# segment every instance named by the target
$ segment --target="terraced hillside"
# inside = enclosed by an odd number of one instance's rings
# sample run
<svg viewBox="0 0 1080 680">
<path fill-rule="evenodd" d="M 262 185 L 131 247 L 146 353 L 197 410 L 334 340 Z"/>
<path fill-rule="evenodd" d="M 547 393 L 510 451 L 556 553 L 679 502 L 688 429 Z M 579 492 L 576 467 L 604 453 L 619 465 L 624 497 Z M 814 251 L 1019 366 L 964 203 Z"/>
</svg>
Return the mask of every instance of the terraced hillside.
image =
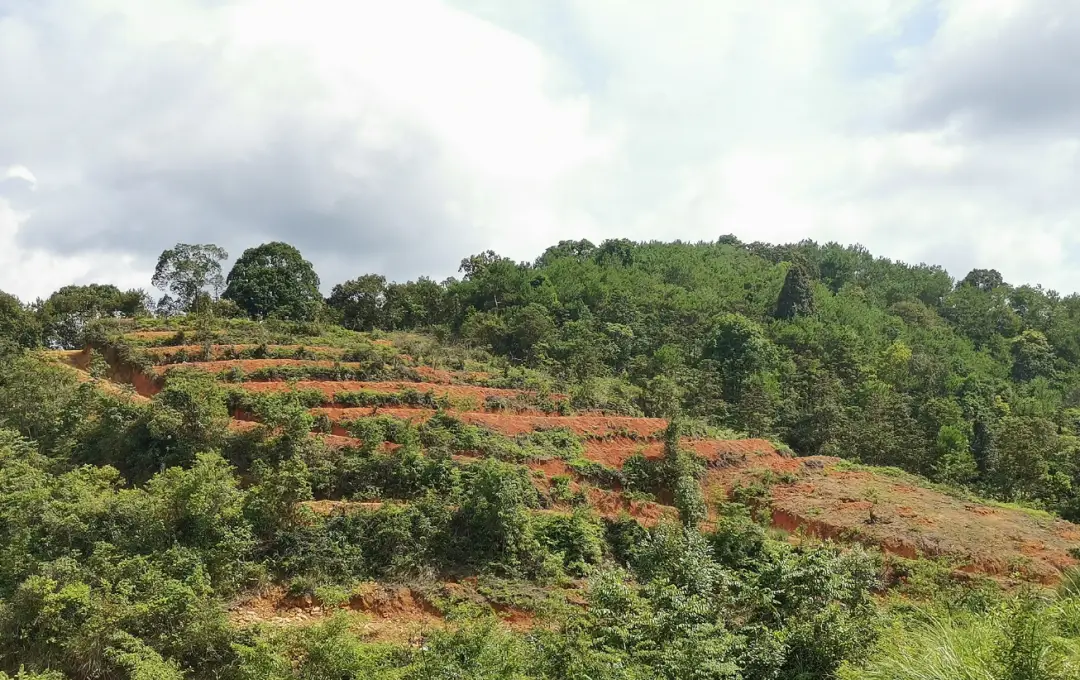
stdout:
<svg viewBox="0 0 1080 680">
<path fill-rule="evenodd" d="M 313 499 L 302 504 L 318 515 L 342 516 L 407 505 L 439 484 L 381 477 L 370 470 L 380 456 L 415 456 L 411 469 L 418 475 L 456 475 L 482 460 L 495 459 L 526 470 L 537 495 L 532 512 L 566 519 L 583 507 L 612 522 L 634 520 L 648 526 L 689 513 L 666 469 L 681 455 L 694 463 L 707 503 L 700 521 L 713 523 L 722 504 L 732 498 L 752 505 L 777 528 L 793 535 L 869 544 L 901 558 L 932 557 L 944 559 L 961 571 L 1054 583 L 1065 568 L 1077 563 L 1080 527 L 1036 512 L 969 499 L 893 470 L 859 468 L 833 458 L 792 458 L 767 441 L 735 438 L 732 434 L 700 427 L 678 432 L 664 420 L 573 409 L 572 399 L 536 373 L 506 371 L 501 374 L 449 355 L 431 340 L 405 334 L 383 339 L 342 331 L 301 344 L 294 338 L 253 337 L 252 327 L 195 334 L 180 329 L 138 329 L 95 339 L 93 348 L 62 354 L 61 360 L 85 372 L 96 366 L 115 385 L 129 385 L 140 398 L 152 398 L 172 382 L 196 374 L 211 374 L 226 394 L 234 430 L 294 427 L 297 413 L 304 413 L 303 427 L 315 433 L 330 451 L 308 466 L 322 468 L 313 485 Z M 278 592 L 272 609 L 305 609 Z M 267 608 L 264 601 L 240 607 L 250 617 Z M 371 595 L 352 604 L 363 609 L 377 608 Z M 397 593 L 389 599 L 417 603 L 417 598 Z"/>
</svg>

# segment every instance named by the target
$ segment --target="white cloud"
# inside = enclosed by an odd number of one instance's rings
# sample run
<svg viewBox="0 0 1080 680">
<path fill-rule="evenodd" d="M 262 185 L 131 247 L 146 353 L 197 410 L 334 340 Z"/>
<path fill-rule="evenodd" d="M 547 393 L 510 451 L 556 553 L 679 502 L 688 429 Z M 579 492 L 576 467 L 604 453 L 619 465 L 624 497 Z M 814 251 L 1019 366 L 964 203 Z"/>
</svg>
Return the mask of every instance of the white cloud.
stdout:
<svg viewBox="0 0 1080 680">
<path fill-rule="evenodd" d="M 0 290 L 12 292 L 28 302 L 40 297 L 44 298 L 61 286 L 77 282 L 94 282 L 107 280 L 128 287 L 141 287 L 141 273 L 127 269 L 132 265 L 131 257 L 119 258 L 111 261 L 91 256 L 60 256 L 43 250 L 22 248 L 17 245 L 16 236 L 19 229 L 26 226 L 28 215 L 18 212 L 5 200 L 0 197 Z M 8 177 L 26 177 L 22 174 L 8 174 Z"/>
<path fill-rule="evenodd" d="M 972 3 L 961 0 L 862 0 L 630 3 L 613 0 L 553 0 L 544 2 L 376 0 L 8 0 L 9 11 L 0 21 L 0 167 L 20 167 L 1 184 L 4 259 L 39 263 L 0 274 L 0 287 L 24 295 L 91 277 L 147 283 L 155 254 L 178 240 L 218 242 L 233 251 L 273 238 L 291 241 L 315 262 L 326 284 L 373 270 L 400 277 L 450 274 L 461 257 L 488 247 L 523 260 L 562 238 L 712 239 L 730 231 L 747 240 L 834 240 L 863 243 L 878 255 L 946 264 L 957 277 L 974 267 L 997 267 L 1012 282 L 1037 281 L 1068 291 L 1080 289 L 1077 178 L 1079 84 L 1071 65 L 1080 54 L 1080 5 L 1041 0 Z M 36 189 L 8 191 L 27 179 Z"/>
<path fill-rule="evenodd" d="M 135 257 L 146 280 L 155 254 L 177 240 L 216 240 L 235 252 L 270 237 L 294 242 L 319 265 L 328 283 L 375 268 L 409 276 L 453 271 L 456 259 L 484 247 L 511 249 L 519 242 L 547 245 L 543 235 L 556 224 L 587 224 L 577 209 L 562 202 L 562 193 L 585 169 L 604 162 L 618 142 L 612 134 L 591 129 L 588 98 L 548 90 L 552 76 L 546 57 L 526 39 L 438 2 L 408 0 L 393 3 L 320 0 L 312 3 L 240 1 L 230 3 L 101 1 L 31 3 L 0 22 L 0 90 L 21 93 L 0 106 L 10 125 L 0 132 L 0 161 L 33 167 L 40 184 L 18 246 L 102 259 L 121 252 Z M 22 294 L 30 288 L 9 277 L 3 284 Z M 68 38 L 63 49 L 50 42 L 60 33 Z"/>
</svg>

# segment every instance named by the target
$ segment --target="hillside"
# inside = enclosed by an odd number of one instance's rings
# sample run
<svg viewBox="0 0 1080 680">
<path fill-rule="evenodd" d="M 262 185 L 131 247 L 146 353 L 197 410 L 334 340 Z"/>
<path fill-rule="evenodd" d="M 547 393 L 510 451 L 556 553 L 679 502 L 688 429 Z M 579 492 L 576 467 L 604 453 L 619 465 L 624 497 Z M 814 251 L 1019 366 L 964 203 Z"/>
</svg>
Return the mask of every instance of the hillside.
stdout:
<svg viewBox="0 0 1080 680">
<path fill-rule="evenodd" d="M 448 370 L 445 362 L 420 363 L 403 349 L 424 339 L 403 334 L 376 341 L 362 334 L 341 334 L 353 349 L 312 343 L 286 345 L 242 343 L 220 344 L 216 340 L 237 338 L 235 333 L 205 334 L 200 345 L 186 345 L 186 332 L 143 330 L 113 336 L 99 347 L 59 354 L 60 360 L 87 372 L 94 356 L 114 357 L 106 374 L 113 384 L 131 385 L 140 397 L 154 397 L 168 384 L 170 374 L 194 370 L 209 372 L 229 391 L 235 428 L 263 420 L 259 414 L 268 407 L 259 397 L 296 401 L 306 405 L 325 441 L 349 454 L 364 448 L 370 422 L 385 419 L 421 427 L 435 416 L 476 428 L 486 450 L 452 449 L 453 462 L 465 464 L 489 454 L 527 467 L 551 511 L 571 508 L 554 490 L 565 478 L 568 489 L 600 516 L 614 519 L 624 512 L 647 525 L 680 515 L 663 491 L 655 501 L 630 500 L 623 492 L 627 484 L 624 464 L 632 457 L 655 463 L 664 459 L 667 419 L 620 416 L 590 411 L 572 412 L 563 393 L 495 386 L 522 382 L 480 371 Z M 848 469 L 841 460 L 824 457 L 793 459 L 768 441 L 704 433 L 679 439 L 679 447 L 701 461 L 706 471 L 701 481 L 713 504 L 751 495 L 769 511 L 771 526 L 793 533 L 870 545 L 906 558 L 945 557 L 962 571 L 1056 583 L 1062 570 L 1079 563 L 1068 551 L 1080 546 L 1080 527 L 1036 512 L 967 500 L 962 495 L 920 486 L 928 483 L 892 470 Z M 355 505 L 339 493 L 317 494 L 311 506 L 322 512 L 347 512 Z M 557 447 L 528 439 L 559 432 Z M 371 511 L 385 499 L 372 496 L 355 506 Z M 361 353 L 378 356 L 379 367 L 368 361 L 350 361 Z M 401 441 L 377 441 L 382 450 L 393 451 Z M 397 380 L 356 380 L 367 376 Z"/>
<path fill-rule="evenodd" d="M 381 418 L 421 426 L 436 415 L 478 428 L 482 438 L 503 438 L 495 455 L 528 467 L 551 509 L 567 506 L 551 492 L 562 481 L 601 517 L 615 518 L 625 513 L 649 526 L 663 517 L 678 518 L 677 508 L 663 502 L 627 500 L 624 464 L 633 457 L 656 463 L 664 459 L 667 419 L 619 417 L 596 411 L 570 412 L 565 394 L 495 386 L 513 381 L 491 377 L 489 372 L 456 370 L 421 364 L 402 350 L 418 337 L 374 341 L 357 333 L 352 342 L 378 354 L 383 366 L 339 360 L 351 352 L 331 345 L 219 344 L 209 335 L 199 345 L 185 345 L 185 331 L 140 331 L 114 337 L 99 347 L 59 354 L 60 361 L 87 372 L 94 354 L 116 357 L 107 370 L 113 384 L 131 384 L 138 396 L 151 397 L 161 391 L 174 371 L 209 371 L 231 394 L 233 428 L 260 421 L 258 395 L 297 400 L 308 407 L 326 443 L 346 450 L 363 448 L 368 423 Z M 820 457 L 793 459 L 767 440 L 704 435 L 679 438 L 679 448 L 692 453 L 706 468 L 701 483 L 713 503 L 760 496 L 756 501 L 769 508 L 771 527 L 816 538 L 861 542 L 907 558 L 944 557 L 962 571 L 1055 583 L 1062 571 L 1079 563 L 1068 551 L 1080 546 L 1080 526 L 1021 508 L 968 500 L 959 493 L 932 489 L 928 482 L 896 471 L 849 467 L 839 460 Z M 565 437 L 555 448 L 541 444 L 507 456 L 524 439 L 553 432 Z M 348 512 L 352 504 L 332 492 L 311 504 L 322 512 Z M 484 450 L 453 450 L 455 462 L 468 463 L 487 454 Z M 402 380 L 351 380 L 387 371 Z M 359 507 L 370 510 L 384 499 L 368 498 Z M 393 451 L 399 440 L 379 441 L 381 449 Z M 327 380 L 301 380 L 309 376 L 332 378 Z M 240 358 L 249 355 L 281 358 Z"/>
<path fill-rule="evenodd" d="M 978 635 L 980 661 L 999 679 L 1032 662 L 1038 677 L 1067 678 L 1080 668 L 1080 526 L 1072 523 L 1078 466 L 1068 337 L 1024 327 L 1029 321 L 1061 326 L 1070 302 L 1048 295 L 1045 315 L 1023 312 L 1012 331 L 999 324 L 978 344 L 955 323 L 958 300 L 1000 295 L 1013 309 L 1028 292 L 975 278 L 929 293 L 944 272 L 874 260 L 828 247 L 610 243 L 596 249 L 562 243 L 529 265 L 486 254 L 465 260 L 463 281 L 393 284 L 367 279 L 338 286 L 328 300 L 275 296 L 243 302 L 264 309 L 275 299 L 289 300 L 274 320 L 241 319 L 232 299 L 194 296 L 185 315 L 127 311 L 138 296 L 70 287 L 34 308 L 11 308 L 0 323 L 0 671 L 36 680 L 117 678 L 314 680 L 318 678 L 800 678 L 919 677 L 883 670 L 934 656 L 940 637 L 959 650 Z"/>
</svg>

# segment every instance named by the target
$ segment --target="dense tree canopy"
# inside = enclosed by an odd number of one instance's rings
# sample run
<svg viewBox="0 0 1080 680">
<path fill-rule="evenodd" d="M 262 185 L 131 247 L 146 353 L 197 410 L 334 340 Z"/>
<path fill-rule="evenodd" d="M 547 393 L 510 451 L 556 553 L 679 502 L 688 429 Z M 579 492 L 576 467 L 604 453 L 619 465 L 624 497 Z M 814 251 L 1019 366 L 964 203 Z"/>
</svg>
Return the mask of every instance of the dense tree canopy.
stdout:
<svg viewBox="0 0 1080 680">
<path fill-rule="evenodd" d="M 178 243 L 172 248 L 161 253 L 151 283 L 159 289 L 166 290 L 173 296 L 171 301 L 163 300 L 167 306 L 173 301 L 182 311 L 194 311 L 201 296 L 208 295 L 213 299 L 217 298 L 224 286 L 221 262 L 228 258 L 227 252 L 220 247 L 212 244 L 197 245 Z"/>
<path fill-rule="evenodd" d="M 37 346 L 41 341 L 41 325 L 37 318 L 29 308 L 22 304 L 18 298 L 0 290 L 0 352 L 4 351 L 3 344 L 7 345 L 9 349 L 17 347 L 27 348 Z"/>
<path fill-rule="evenodd" d="M 133 317 L 148 314 L 151 300 L 144 290 L 123 291 L 112 285 L 90 284 L 65 286 L 38 305 L 38 314 L 42 324 L 46 344 L 70 349 L 81 348 L 82 332 L 91 321 L 107 317 Z"/>
<path fill-rule="evenodd" d="M 330 307 L 341 314 L 341 322 L 346 328 L 364 331 L 371 330 L 384 321 L 383 312 L 386 302 L 386 278 L 380 275 L 370 274 L 341 284 L 335 285 L 327 302 Z"/>
<path fill-rule="evenodd" d="M 227 278 L 227 285 L 223 297 L 234 302 L 249 316 L 256 319 L 277 318 L 303 321 L 314 319 L 323 301 L 319 289 L 319 279 L 310 262 L 306 261 L 295 247 L 281 242 L 271 242 L 245 251 L 234 265 Z"/>
</svg>

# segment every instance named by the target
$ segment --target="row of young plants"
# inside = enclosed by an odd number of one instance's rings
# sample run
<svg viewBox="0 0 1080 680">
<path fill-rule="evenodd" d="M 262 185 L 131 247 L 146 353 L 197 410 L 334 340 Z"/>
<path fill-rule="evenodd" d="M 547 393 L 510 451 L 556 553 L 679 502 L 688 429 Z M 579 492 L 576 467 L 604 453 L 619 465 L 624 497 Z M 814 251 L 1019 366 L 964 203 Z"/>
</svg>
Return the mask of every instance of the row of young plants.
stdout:
<svg viewBox="0 0 1080 680">
<path fill-rule="evenodd" d="M 323 447 L 321 455 L 306 461 L 313 474 L 316 497 L 367 500 L 381 498 L 415 498 L 428 491 L 449 495 L 462 467 L 452 461 L 453 454 L 466 454 L 517 464 L 562 459 L 582 484 L 624 491 L 636 499 L 653 500 L 661 498 L 700 520 L 703 515 L 701 494 L 693 492 L 704 470 L 704 464 L 677 444 L 680 434 L 680 423 L 665 430 L 665 455 L 660 459 L 648 459 L 640 451 L 633 454 L 621 470 L 585 458 L 585 441 L 566 428 L 545 429 L 511 437 L 480 426 L 468 424 L 443 410 L 420 422 L 383 414 L 339 423 L 352 436 L 360 440 L 360 446 Z M 274 423 L 290 420 L 281 413 L 306 409 L 310 403 L 302 392 L 257 395 L 230 392 L 230 409 L 244 409 L 263 422 Z M 315 430 L 329 431 L 332 424 L 324 417 L 311 421 Z M 290 417 L 304 419 L 304 414 Z"/>
<path fill-rule="evenodd" d="M 352 337 L 339 339 L 334 345 L 303 344 L 310 337 L 288 335 L 279 330 L 275 335 L 280 344 L 254 343 L 267 332 L 254 333 L 262 327 L 246 328 L 250 322 L 218 320 L 217 325 L 225 324 L 224 329 L 194 333 L 181 329 L 173 336 L 145 339 L 119 332 L 117 323 L 99 322 L 86 329 L 84 334 L 87 344 L 108 353 L 111 360 L 150 375 L 155 367 L 223 360 L 276 359 L 333 362 L 332 366 L 306 365 L 285 365 L 246 370 L 238 366 L 219 372 L 216 377 L 227 382 L 309 380 L 314 381 L 355 381 L 400 380 L 421 383 L 425 382 L 423 375 L 411 364 L 422 365 L 393 348 L 375 344 L 360 334 L 337 328 L 338 334 Z M 508 365 L 502 373 L 463 372 L 455 376 L 455 381 L 483 387 L 521 390 L 520 394 L 509 396 L 488 396 L 480 403 L 467 406 L 492 411 L 534 411 L 562 415 L 571 415 L 570 401 L 551 392 L 551 382 L 533 371 L 518 368 L 511 371 Z M 168 347 L 181 347 L 173 352 L 146 351 Z M 188 349 L 187 344 L 200 344 L 197 350 Z M 230 331 L 230 324 L 246 327 Z"/>
<path fill-rule="evenodd" d="M 497 412 L 508 409 L 518 413 L 536 410 L 538 402 L 532 395 L 521 395 L 511 400 L 489 397 L 482 402 L 473 398 L 454 398 L 445 393 L 439 395 L 428 383 L 415 383 L 415 387 L 411 386 L 395 391 L 379 391 L 368 389 L 355 390 L 339 389 L 329 395 L 323 390 L 293 385 L 289 390 L 280 392 L 253 392 L 239 388 L 230 388 L 229 393 L 230 410 L 253 412 L 261 408 L 260 403 L 269 400 L 279 400 L 296 401 L 308 408 L 326 407 L 347 408 L 376 407 L 407 407 L 440 410 L 472 411 L 481 410 Z M 569 415 L 569 409 L 562 408 L 559 415 Z"/>
<path fill-rule="evenodd" d="M 296 387 L 285 392 L 253 392 L 240 388 L 231 387 L 228 391 L 228 403 L 231 412 L 241 411 L 252 413 L 259 413 L 275 408 L 278 401 L 298 404 L 307 409 L 322 407 L 357 408 L 364 407 L 408 407 L 432 409 L 449 409 L 470 404 L 457 403 L 446 395 L 437 395 L 430 389 L 407 388 L 396 392 L 385 392 L 370 390 L 336 390 L 331 397 L 319 389 Z"/>
<path fill-rule="evenodd" d="M 151 317 L 131 319 L 101 317 L 88 324 L 83 333 L 100 329 L 111 335 L 124 335 L 127 341 L 142 347 L 156 347 L 160 348 L 209 343 L 216 344 L 294 345 L 319 346 L 346 349 L 367 337 L 332 324 L 305 322 L 293 322 L 277 319 L 268 319 L 260 321 L 216 317 L 212 315 L 194 313 L 187 317 Z"/>
</svg>

